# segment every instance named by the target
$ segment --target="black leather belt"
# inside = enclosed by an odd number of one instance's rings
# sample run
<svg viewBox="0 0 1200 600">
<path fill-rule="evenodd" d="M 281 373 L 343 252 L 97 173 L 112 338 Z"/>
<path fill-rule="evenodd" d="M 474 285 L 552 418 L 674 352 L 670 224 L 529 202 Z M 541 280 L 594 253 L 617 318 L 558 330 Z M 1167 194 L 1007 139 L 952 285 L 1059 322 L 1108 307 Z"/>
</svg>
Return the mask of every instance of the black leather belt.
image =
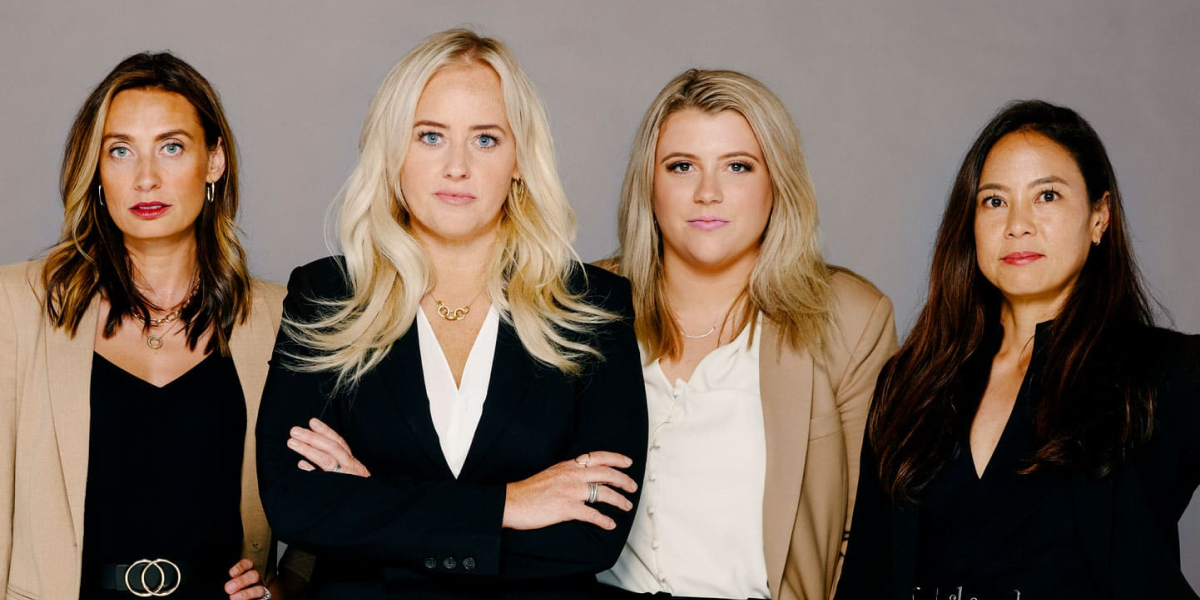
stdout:
<svg viewBox="0 0 1200 600">
<path fill-rule="evenodd" d="M 105 564 L 92 571 L 93 575 L 90 579 L 93 588 L 125 592 L 139 598 L 165 598 L 181 591 L 194 590 L 200 584 L 213 585 L 215 590 L 220 590 L 224 580 L 218 581 L 212 579 L 210 573 L 222 574 L 220 568 L 204 568 L 192 561 L 174 560 L 163 558 L 137 560 L 128 564 Z M 206 574 L 204 579 L 200 579 L 201 574 Z"/>
<path fill-rule="evenodd" d="M 997 590 L 974 588 L 967 586 L 935 587 L 924 586 L 913 587 L 912 600 L 1021 600 L 1022 596 L 1020 590 Z"/>
</svg>

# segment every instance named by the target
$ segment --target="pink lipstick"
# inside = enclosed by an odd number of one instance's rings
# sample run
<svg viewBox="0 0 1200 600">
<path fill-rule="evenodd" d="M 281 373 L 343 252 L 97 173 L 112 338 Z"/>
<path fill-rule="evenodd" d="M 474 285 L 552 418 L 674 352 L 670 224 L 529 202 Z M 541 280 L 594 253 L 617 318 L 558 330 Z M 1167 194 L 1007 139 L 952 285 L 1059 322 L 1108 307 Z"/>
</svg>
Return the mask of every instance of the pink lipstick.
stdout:
<svg viewBox="0 0 1200 600">
<path fill-rule="evenodd" d="M 454 205 L 463 205 L 468 204 L 476 199 L 474 195 L 469 193 L 450 190 L 440 190 L 434 193 L 441 201 Z"/>
<path fill-rule="evenodd" d="M 686 221 L 693 227 L 706 231 L 710 231 L 715 230 L 728 224 L 729 220 L 713 216 L 702 216 Z"/>
<path fill-rule="evenodd" d="M 1033 263 L 1037 260 L 1044 257 L 1042 254 L 1028 251 L 1021 251 L 1010 253 L 1001 258 L 1002 260 L 1008 264 L 1016 266 L 1021 266 Z"/>
<path fill-rule="evenodd" d="M 162 202 L 152 201 L 150 202 L 143 202 L 136 204 L 129 209 L 132 214 L 140 219 L 151 220 L 158 218 L 167 212 L 173 206 Z"/>
</svg>

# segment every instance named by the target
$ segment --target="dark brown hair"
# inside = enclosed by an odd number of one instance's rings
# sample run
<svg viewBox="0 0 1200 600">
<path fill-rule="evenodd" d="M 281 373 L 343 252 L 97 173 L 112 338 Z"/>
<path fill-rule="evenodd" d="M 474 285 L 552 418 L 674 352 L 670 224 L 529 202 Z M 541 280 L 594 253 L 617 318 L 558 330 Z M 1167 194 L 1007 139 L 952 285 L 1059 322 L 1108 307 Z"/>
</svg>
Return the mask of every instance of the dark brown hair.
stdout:
<svg viewBox="0 0 1200 600">
<path fill-rule="evenodd" d="M 1097 209 L 1107 191 L 1110 221 L 1099 245 L 1092 247 L 1080 274 L 1060 313 L 1049 327 L 1037 382 L 1040 401 L 1034 415 L 1038 449 L 1027 460 L 1027 472 L 1050 466 L 1079 467 L 1101 476 L 1109 472 L 1131 448 L 1150 436 L 1153 414 L 1148 373 L 1125 360 L 1134 331 L 1153 324 L 1153 316 L 1132 252 L 1116 177 L 1100 138 L 1086 120 L 1070 109 L 1035 100 L 1009 103 L 983 129 L 965 157 L 949 195 L 935 244 L 927 301 L 902 348 L 881 373 L 868 423 L 868 434 L 879 459 L 881 484 L 896 503 L 912 502 L 955 452 L 956 403 L 973 388 L 963 364 L 990 359 L 984 333 L 998 326 L 1000 293 L 978 270 L 974 224 L 980 174 L 990 150 L 1004 135 L 1019 131 L 1037 132 L 1058 144 L 1073 157 L 1084 178 L 1089 199 Z"/>
<path fill-rule="evenodd" d="M 166 52 L 135 54 L 120 62 L 90 94 L 75 118 L 66 142 L 59 187 L 65 210 L 61 239 L 47 255 L 43 272 L 47 313 L 52 323 L 74 335 L 95 294 L 101 293 L 110 306 L 103 334 L 111 337 L 125 317 L 135 318 L 148 325 L 152 310 L 164 310 L 150 303 L 135 285 L 136 274 L 120 231 L 100 203 L 98 166 L 103 128 L 112 99 L 122 90 L 153 89 L 179 94 L 195 108 L 209 150 L 224 145 L 225 173 L 215 184 L 212 202 L 205 202 L 194 226 L 197 248 L 198 292 L 182 311 L 189 347 L 194 349 L 207 330 L 213 332 L 206 349 L 228 355 L 228 342 L 233 326 L 249 317 L 251 285 L 243 250 L 237 237 L 238 177 L 236 145 L 216 91 L 202 75 L 184 61 Z"/>
</svg>

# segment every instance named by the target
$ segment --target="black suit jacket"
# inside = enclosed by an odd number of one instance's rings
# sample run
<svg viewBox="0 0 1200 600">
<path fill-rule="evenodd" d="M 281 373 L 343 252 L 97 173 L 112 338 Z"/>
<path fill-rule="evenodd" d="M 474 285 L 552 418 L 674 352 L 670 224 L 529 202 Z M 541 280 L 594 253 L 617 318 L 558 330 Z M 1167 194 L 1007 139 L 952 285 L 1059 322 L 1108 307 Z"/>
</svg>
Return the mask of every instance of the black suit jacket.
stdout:
<svg viewBox="0 0 1200 600">
<path fill-rule="evenodd" d="M 647 412 L 628 281 L 590 266 L 567 281 L 571 289 L 584 292 L 586 301 L 619 315 L 621 319 L 599 327 L 588 340 L 604 358 L 587 360 L 580 376 L 569 376 L 532 359 L 509 324 L 501 322 L 484 411 L 459 477 L 455 478 L 444 459 L 430 415 L 415 326 L 409 329 L 379 365 L 363 376 L 354 390 L 332 394 L 333 375 L 296 372 L 287 368 L 284 353 L 304 352 L 281 332 L 265 390 L 257 428 L 260 487 L 265 511 L 279 538 L 317 552 L 313 586 L 316 598 L 563 596 L 591 589 L 594 574 L 611 566 L 620 553 L 635 515 L 603 504 L 594 505 L 618 523 L 614 532 L 574 520 L 531 532 L 501 529 L 506 484 L 527 478 L 560 461 L 597 449 L 618 452 L 634 459 L 627 473 L 640 484 L 644 471 L 647 435 Z M 285 446 L 292 426 L 304 426 L 316 416 L 339 432 L 372 474 L 370 478 L 297 469 L 298 455 Z M 313 298 L 342 298 L 349 294 L 339 259 L 325 258 L 293 271 L 284 305 L 285 318 L 303 321 L 313 318 L 319 308 Z"/>
<path fill-rule="evenodd" d="M 1127 353 L 1127 360 L 1148 360 L 1157 374 L 1154 429 L 1151 440 L 1111 475 L 1098 479 L 1078 472 L 1070 476 L 1080 541 L 1101 598 L 1120 600 L 1166 599 L 1177 600 L 1198 598 L 1180 571 L 1178 523 L 1200 481 L 1200 337 L 1161 329 L 1146 329 Z M 864 441 L 858 491 L 845 562 L 835 600 L 911 599 L 917 564 L 919 509 L 893 505 L 882 490 L 878 475 L 879 464 L 869 437 Z"/>
</svg>

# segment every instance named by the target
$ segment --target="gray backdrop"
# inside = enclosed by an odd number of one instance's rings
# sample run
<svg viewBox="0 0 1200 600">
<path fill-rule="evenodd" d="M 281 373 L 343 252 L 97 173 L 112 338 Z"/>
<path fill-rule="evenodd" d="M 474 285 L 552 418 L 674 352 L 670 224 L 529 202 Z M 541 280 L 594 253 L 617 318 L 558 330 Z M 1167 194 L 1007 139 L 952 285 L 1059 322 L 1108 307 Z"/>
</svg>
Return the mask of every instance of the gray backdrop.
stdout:
<svg viewBox="0 0 1200 600">
<path fill-rule="evenodd" d="M 326 254 L 322 224 L 327 208 L 355 162 L 360 122 L 382 76 L 399 57 L 426 34 L 464 23 L 507 41 L 548 102 L 564 183 L 580 220 L 578 251 L 588 261 L 614 251 L 616 198 L 632 133 L 649 101 L 668 79 L 689 66 L 733 68 L 760 78 L 784 98 L 801 130 L 819 197 L 827 258 L 870 277 L 895 303 L 902 337 L 922 302 L 932 238 L 954 171 L 979 127 L 1007 99 L 1038 97 L 1074 107 L 1088 117 L 1106 141 L 1123 188 L 1141 265 L 1153 291 L 1182 331 L 1200 332 L 1199 205 L 1194 198 L 1200 145 L 1200 2 L 1167 0 L 1145 3 L 1105 0 L 977 2 L 922 1 L 682 2 L 469 1 L 429 3 L 367 0 L 352 2 L 236 1 L 180 2 L 133 0 L 67 3 L 0 0 L 0 222 L 0 264 L 39 256 L 57 237 L 62 210 L 56 191 L 63 140 L 75 112 L 90 89 L 122 58 L 136 51 L 170 49 L 195 65 L 220 91 L 242 149 L 244 240 L 257 276 L 284 282 L 290 268 Z M 1181 526 L 1185 572 L 1200 589 L 1200 502 L 1194 502 Z"/>
</svg>

